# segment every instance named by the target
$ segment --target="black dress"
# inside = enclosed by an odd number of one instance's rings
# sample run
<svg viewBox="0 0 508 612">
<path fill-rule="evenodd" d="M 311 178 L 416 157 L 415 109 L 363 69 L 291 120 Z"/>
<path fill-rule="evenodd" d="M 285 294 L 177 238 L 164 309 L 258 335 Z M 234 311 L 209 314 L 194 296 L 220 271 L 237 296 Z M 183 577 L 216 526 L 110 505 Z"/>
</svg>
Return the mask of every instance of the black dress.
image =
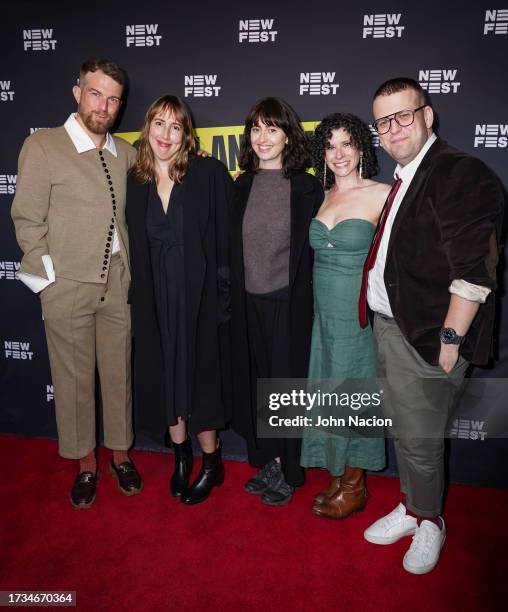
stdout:
<svg viewBox="0 0 508 612">
<path fill-rule="evenodd" d="M 133 362 L 135 419 L 135 430 L 163 444 L 168 424 L 174 423 L 177 416 L 185 416 L 193 433 L 223 428 L 230 418 L 231 408 L 229 340 L 230 305 L 228 224 L 230 204 L 233 197 L 233 183 L 224 165 L 213 158 L 193 158 L 181 183 L 174 186 L 166 217 L 154 185 L 149 182 L 139 182 L 131 172 L 127 180 L 126 216 L 129 232 L 131 283 L 129 295 L 134 341 L 134 358 Z"/>
<path fill-rule="evenodd" d="M 164 393 L 168 425 L 176 424 L 178 416 L 186 420 L 189 414 L 186 385 L 186 361 L 187 357 L 186 342 L 185 292 L 183 228 L 183 209 L 185 182 L 173 185 L 166 213 L 153 181 L 150 186 L 146 220 L 146 228 L 152 266 L 154 293 L 163 359 Z"/>
</svg>

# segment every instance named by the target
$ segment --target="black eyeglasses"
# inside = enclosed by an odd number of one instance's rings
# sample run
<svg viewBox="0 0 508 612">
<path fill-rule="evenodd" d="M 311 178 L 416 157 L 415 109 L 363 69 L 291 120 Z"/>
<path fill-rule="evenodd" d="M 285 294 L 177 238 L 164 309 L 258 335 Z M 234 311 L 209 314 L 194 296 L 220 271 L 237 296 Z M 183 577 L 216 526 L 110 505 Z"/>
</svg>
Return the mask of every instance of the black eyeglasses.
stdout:
<svg viewBox="0 0 508 612">
<path fill-rule="evenodd" d="M 414 121 L 414 116 L 416 112 L 428 106 L 425 104 L 413 110 L 402 110 L 395 113 L 379 119 L 373 122 L 372 126 L 376 131 L 380 135 L 387 133 L 390 129 L 392 120 L 395 120 L 399 126 L 404 127 L 411 125 Z"/>
</svg>

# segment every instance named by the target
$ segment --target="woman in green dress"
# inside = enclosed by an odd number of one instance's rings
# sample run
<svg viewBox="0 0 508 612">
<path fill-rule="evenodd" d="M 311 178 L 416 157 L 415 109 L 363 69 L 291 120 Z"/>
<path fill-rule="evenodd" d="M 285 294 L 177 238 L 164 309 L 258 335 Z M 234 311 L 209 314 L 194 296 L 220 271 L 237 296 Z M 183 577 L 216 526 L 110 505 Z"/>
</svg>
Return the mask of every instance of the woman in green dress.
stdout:
<svg viewBox="0 0 508 612">
<path fill-rule="evenodd" d="M 354 115 L 337 113 L 325 117 L 316 129 L 313 141 L 313 161 L 317 177 L 322 181 L 325 191 L 325 199 L 310 227 L 310 243 L 314 251 L 313 287 L 314 293 L 314 316 L 309 374 L 309 384 L 320 379 L 373 379 L 376 374 L 374 341 L 370 325 L 363 330 L 358 323 L 358 303 L 363 267 L 381 211 L 390 189 L 389 185 L 373 181 L 370 177 L 377 173 L 378 165 L 370 131 L 367 125 Z M 332 476 L 328 486 L 315 497 L 312 510 L 315 514 L 331 518 L 344 518 L 354 511 L 362 510 L 366 503 L 365 470 L 381 470 L 385 464 L 384 438 L 344 436 L 313 428 L 306 428 L 304 432 L 301 461 L 303 467 L 319 467 L 328 469 Z"/>
</svg>

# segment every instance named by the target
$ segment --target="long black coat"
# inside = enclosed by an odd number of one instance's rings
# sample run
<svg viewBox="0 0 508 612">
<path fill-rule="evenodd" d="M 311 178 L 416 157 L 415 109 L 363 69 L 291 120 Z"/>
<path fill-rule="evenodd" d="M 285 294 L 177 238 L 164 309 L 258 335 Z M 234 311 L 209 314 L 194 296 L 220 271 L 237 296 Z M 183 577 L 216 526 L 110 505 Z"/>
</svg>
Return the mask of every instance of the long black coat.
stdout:
<svg viewBox="0 0 508 612">
<path fill-rule="evenodd" d="M 183 206 L 187 362 L 187 393 L 191 427 L 193 432 L 223 428 L 230 418 L 231 398 L 229 339 L 230 300 L 229 289 L 229 213 L 233 197 L 233 184 L 223 164 L 212 158 L 194 158 L 185 177 L 186 186 Z M 167 424 L 164 402 L 163 360 L 156 312 L 149 244 L 146 233 L 146 220 L 149 184 L 140 184 L 132 174 L 128 176 L 126 214 L 128 227 L 132 278 L 130 296 L 134 345 L 134 390 L 136 410 L 136 429 L 159 441 L 163 440 Z"/>
<path fill-rule="evenodd" d="M 322 203 L 324 196 L 321 185 L 315 177 L 307 173 L 299 173 L 290 177 L 290 220 L 289 303 L 289 336 L 290 378 L 307 377 L 310 351 L 313 313 L 312 270 L 313 254 L 309 244 L 309 225 Z M 246 315 L 242 227 L 244 215 L 254 177 L 253 173 L 244 173 L 235 182 L 236 197 L 231 216 L 231 296 L 232 316 L 231 323 L 233 390 L 233 427 L 239 434 L 248 439 L 253 436 L 255 417 L 255 407 L 251 405 L 250 373 Z"/>
</svg>

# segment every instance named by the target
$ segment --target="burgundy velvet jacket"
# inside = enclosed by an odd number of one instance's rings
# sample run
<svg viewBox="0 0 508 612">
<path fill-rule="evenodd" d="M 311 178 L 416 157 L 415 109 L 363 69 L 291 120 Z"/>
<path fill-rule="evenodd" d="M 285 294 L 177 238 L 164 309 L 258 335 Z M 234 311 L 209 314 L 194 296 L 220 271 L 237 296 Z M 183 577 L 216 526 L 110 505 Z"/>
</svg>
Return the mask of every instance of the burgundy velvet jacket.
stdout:
<svg viewBox="0 0 508 612">
<path fill-rule="evenodd" d="M 429 364 L 437 365 L 440 348 L 439 332 L 444 322 L 450 302 L 449 284 L 456 278 L 496 290 L 496 269 L 504 204 L 504 196 L 499 180 L 483 162 L 450 146 L 438 138 L 424 157 L 414 177 L 397 214 L 390 237 L 384 279 L 394 318 L 408 341 Z M 469 361 L 478 365 L 485 364 L 491 355 L 494 318 L 495 296 L 493 291 L 480 308 L 460 349 L 460 354 Z"/>
</svg>

